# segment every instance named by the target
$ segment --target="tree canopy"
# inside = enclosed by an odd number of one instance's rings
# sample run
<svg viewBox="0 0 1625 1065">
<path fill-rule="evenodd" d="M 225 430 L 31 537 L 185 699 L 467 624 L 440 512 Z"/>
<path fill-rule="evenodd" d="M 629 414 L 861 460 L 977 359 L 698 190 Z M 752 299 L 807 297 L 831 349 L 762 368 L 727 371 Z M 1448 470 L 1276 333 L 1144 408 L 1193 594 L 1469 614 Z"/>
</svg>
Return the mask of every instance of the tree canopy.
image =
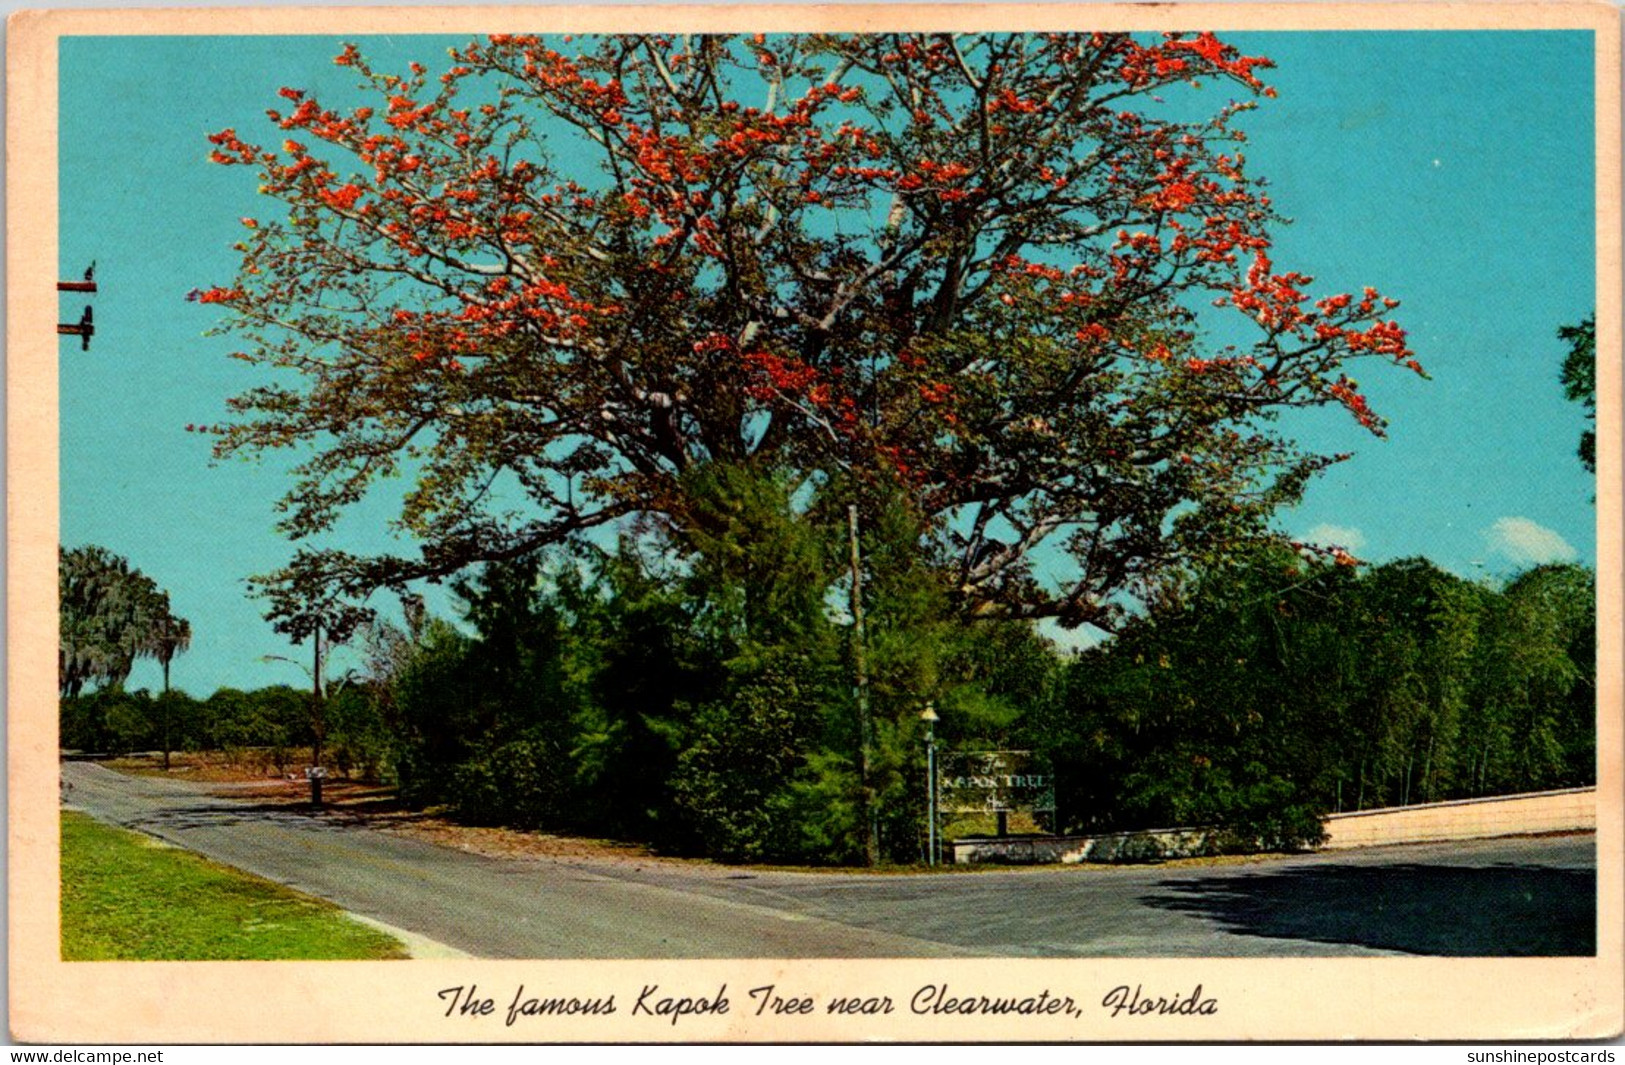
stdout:
<svg viewBox="0 0 1625 1065">
<path fill-rule="evenodd" d="M 126 560 L 99 546 L 88 545 L 72 549 L 59 549 L 59 693 L 76 697 L 88 683 L 111 688 L 123 684 L 138 657 L 158 659 L 165 670 L 166 684 L 169 662 L 190 644 L 189 622 L 171 615 L 168 594 Z"/>
<path fill-rule="evenodd" d="M 1562 368 L 1561 378 L 1566 398 L 1584 404 L 1588 419 L 1595 423 L 1596 366 L 1595 359 L 1596 333 L 1594 314 L 1577 325 L 1563 326 L 1558 329 L 1558 337 L 1570 347 Z M 1580 460 L 1587 470 L 1595 473 L 1595 429 L 1585 429 L 1582 434 L 1578 449 Z"/>
<path fill-rule="evenodd" d="M 1275 207 L 1249 170 L 1235 118 L 1272 94 L 1258 76 L 1272 64 L 1204 34 L 1057 34 L 494 37 L 453 50 L 445 71 L 380 72 L 352 45 L 334 61 L 356 71 L 369 105 L 335 110 L 297 87 L 284 88 L 269 147 L 232 128 L 212 135 L 214 161 L 258 171 L 261 192 L 282 206 L 245 226 L 239 275 L 193 298 L 225 307 L 247 363 L 280 371 L 231 401 L 232 416 L 212 430 L 219 456 L 308 447 L 283 506 L 283 530 L 297 540 L 322 533 L 385 477 L 408 477 L 397 525 L 421 545 L 419 556 L 366 557 L 307 546 L 271 582 L 284 618 L 315 588 L 347 597 L 518 555 L 634 514 L 684 533 L 700 520 L 686 474 L 706 464 L 751 465 L 867 504 L 902 493 L 961 614 L 1117 627 L 1127 598 L 1149 598 L 1170 574 L 1268 534 L 1268 516 L 1339 455 L 1308 454 L 1269 425 L 1286 408 L 1340 405 L 1374 434 L 1384 427 L 1347 368 L 1367 358 L 1422 371 L 1376 289 L 1310 294 L 1313 279 L 1274 263 Z M 1187 122 L 1157 96 L 1200 84 L 1243 95 Z M 1206 339 L 1226 313 L 1252 336 L 1232 345 Z"/>
</svg>

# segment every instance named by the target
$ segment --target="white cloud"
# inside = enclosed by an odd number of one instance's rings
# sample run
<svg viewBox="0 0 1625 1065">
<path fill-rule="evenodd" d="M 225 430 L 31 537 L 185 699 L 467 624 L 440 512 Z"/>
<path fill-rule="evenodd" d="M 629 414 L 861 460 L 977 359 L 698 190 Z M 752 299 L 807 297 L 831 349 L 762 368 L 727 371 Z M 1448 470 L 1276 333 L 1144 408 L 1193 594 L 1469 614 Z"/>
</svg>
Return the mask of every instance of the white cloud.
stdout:
<svg viewBox="0 0 1625 1065">
<path fill-rule="evenodd" d="M 1358 528 L 1322 523 L 1309 530 L 1303 538 L 1306 542 L 1326 547 L 1339 547 L 1349 551 L 1357 551 L 1365 546 L 1366 540 L 1363 534 Z"/>
<path fill-rule="evenodd" d="M 1520 565 L 1536 565 L 1549 562 L 1572 561 L 1578 556 L 1576 550 L 1554 531 L 1523 517 L 1504 517 L 1497 520 L 1484 535 L 1490 553 L 1501 555 Z"/>
<path fill-rule="evenodd" d="M 1101 630 L 1086 624 L 1073 629 L 1064 628 L 1052 619 L 1043 619 L 1038 622 L 1038 630 L 1064 653 L 1072 653 L 1090 649 L 1101 644 L 1108 638 L 1108 634 Z"/>
</svg>

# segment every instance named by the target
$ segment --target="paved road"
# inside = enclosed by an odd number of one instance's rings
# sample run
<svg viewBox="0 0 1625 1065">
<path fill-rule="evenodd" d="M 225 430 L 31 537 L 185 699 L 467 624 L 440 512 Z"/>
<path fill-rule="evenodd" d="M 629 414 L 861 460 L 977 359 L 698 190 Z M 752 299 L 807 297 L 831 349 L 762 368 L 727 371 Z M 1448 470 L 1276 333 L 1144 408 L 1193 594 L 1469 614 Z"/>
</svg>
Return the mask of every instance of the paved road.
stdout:
<svg viewBox="0 0 1625 1065">
<path fill-rule="evenodd" d="M 1076 867 L 910 876 L 768 872 L 707 866 L 484 858 L 352 824 L 343 818 L 229 800 L 181 782 L 121 776 L 93 763 L 63 765 L 68 803 L 107 821 L 135 828 L 483 958 L 1081 956 L 1590 955 L 1595 951 L 1595 840 L 1589 835 L 1397 847 L 1204 867 Z"/>
</svg>

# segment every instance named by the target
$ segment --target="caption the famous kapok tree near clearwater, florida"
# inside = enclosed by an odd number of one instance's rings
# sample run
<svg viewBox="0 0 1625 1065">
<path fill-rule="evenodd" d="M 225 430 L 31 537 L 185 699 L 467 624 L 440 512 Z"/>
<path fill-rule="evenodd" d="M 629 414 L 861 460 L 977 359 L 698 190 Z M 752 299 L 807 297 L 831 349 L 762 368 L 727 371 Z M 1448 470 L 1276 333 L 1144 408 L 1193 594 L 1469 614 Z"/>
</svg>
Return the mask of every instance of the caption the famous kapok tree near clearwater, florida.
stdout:
<svg viewBox="0 0 1625 1065">
<path fill-rule="evenodd" d="M 369 557 L 305 548 L 270 586 L 351 596 L 512 556 L 638 514 L 679 532 L 694 518 L 685 475 L 710 464 L 750 465 L 806 487 L 837 486 L 854 500 L 901 497 L 920 521 L 925 548 L 966 615 L 1116 627 L 1127 600 L 1152 596 L 1167 576 L 1266 535 L 1269 515 L 1337 457 L 1304 453 L 1268 424 L 1284 408 L 1340 405 L 1375 434 L 1383 429 L 1347 368 L 1363 358 L 1421 370 L 1377 291 L 1314 294 L 1311 279 L 1274 263 L 1270 229 L 1281 219 L 1249 170 L 1236 117 L 1274 94 L 1259 78 L 1270 65 L 1207 34 L 1071 34 L 495 37 L 454 50 L 443 74 L 415 64 L 402 77 L 374 69 L 354 46 L 336 56 L 376 98 L 374 105 L 334 111 L 300 88 L 284 88 L 266 140 L 230 128 L 212 135 L 214 161 L 255 170 L 276 217 L 246 218 L 239 276 L 193 297 L 225 306 L 247 362 L 282 372 L 230 402 L 234 417 L 211 429 L 219 456 L 309 446 L 283 507 L 289 536 L 320 534 L 387 475 L 410 477 L 398 524 L 422 546 L 417 557 Z M 1158 92 L 1215 94 L 1209 118 L 1182 122 Z M 1204 341 L 1228 314 L 1251 335 L 1234 346 Z"/>
</svg>

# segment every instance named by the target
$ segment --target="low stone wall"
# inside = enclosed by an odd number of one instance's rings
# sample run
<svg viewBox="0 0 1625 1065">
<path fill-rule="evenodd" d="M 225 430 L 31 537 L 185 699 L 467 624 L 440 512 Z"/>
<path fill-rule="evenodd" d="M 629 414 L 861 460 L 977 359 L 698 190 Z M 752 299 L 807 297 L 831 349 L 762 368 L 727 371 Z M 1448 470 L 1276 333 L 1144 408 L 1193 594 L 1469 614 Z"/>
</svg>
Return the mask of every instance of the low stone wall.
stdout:
<svg viewBox="0 0 1625 1065">
<path fill-rule="evenodd" d="M 1573 831 L 1596 830 L 1596 795 L 1593 787 L 1539 793 L 1454 801 L 1329 815 L 1326 819 L 1326 849 Z"/>
<path fill-rule="evenodd" d="M 1355 847 L 1592 830 L 1596 827 L 1596 788 L 1581 788 L 1539 793 L 1454 801 L 1329 815 L 1325 822 L 1327 837 L 1322 849 L 1346 849 Z M 966 837 L 944 843 L 950 863 L 1025 864 L 1099 862 L 1141 862 L 1207 855 L 1217 852 L 1214 830 L 1185 828 L 1084 836 Z"/>
<path fill-rule="evenodd" d="M 951 863 L 1025 864 L 1099 862 L 1140 862 L 1195 856 L 1212 852 L 1212 831 L 1199 829 L 1169 829 L 1087 836 L 1042 836 L 968 837 L 946 842 Z"/>
</svg>

